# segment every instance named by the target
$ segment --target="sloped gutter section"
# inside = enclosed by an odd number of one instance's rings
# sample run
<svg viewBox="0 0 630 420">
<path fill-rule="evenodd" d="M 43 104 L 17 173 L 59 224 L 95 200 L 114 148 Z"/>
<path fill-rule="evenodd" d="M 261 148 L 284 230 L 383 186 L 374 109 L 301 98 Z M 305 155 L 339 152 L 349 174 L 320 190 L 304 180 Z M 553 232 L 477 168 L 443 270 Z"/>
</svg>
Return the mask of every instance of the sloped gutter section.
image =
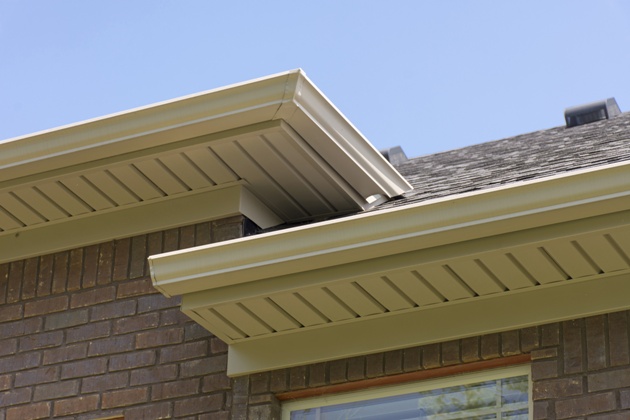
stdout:
<svg viewBox="0 0 630 420">
<path fill-rule="evenodd" d="M 626 162 L 413 205 L 155 256 L 149 259 L 154 286 L 167 296 L 183 295 L 182 311 L 229 344 L 228 374 L 238 375 L 490 333 L 629 308 L 630 276 L 630 163 Z M 432 283 L 433 288 L 406 290 L 403 300 L 399 295 L 411 277 L 417 286 Z M 397 296 L 387 284 L 398 284 Z M 330 293 L 336 294 L 337 303 L 330 301 Z"/>
</svg>

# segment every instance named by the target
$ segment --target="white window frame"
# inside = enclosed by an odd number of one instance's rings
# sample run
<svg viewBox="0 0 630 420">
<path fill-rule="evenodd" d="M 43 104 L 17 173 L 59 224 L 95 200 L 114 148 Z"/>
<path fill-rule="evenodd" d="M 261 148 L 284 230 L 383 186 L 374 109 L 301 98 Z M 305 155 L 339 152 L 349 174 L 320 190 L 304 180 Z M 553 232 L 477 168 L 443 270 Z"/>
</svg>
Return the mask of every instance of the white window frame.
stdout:
<svg viewBox="0 0 630 420">
<path fill-rule="evenodd" d="M 501 379 L 516 376 L 528 375 L 528 405 L 529 419 L 533 418 L 531 366 L 527 364 L 517 366 L 487 370 L 477 372 L 460 374 L 438 378 L 411 382 L 402 384 L 370 388 L 362 390 L 336 394 L 332 394 L 283 402 L 282 407 L 282 420 L 290 420 L 291 411 L 321 407 L 399 395 L 473 383 Z"/>
</svg>

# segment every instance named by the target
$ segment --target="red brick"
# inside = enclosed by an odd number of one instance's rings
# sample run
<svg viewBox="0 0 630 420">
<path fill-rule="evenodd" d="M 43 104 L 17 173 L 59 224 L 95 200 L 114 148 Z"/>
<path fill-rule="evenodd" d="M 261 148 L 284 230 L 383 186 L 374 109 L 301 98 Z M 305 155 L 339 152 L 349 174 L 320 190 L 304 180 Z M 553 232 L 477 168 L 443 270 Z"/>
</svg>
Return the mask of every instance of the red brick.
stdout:
<svg viewBox="0 0 630 420">
<path fill-rule="evenodd" d="M 180 241 L 179 245 L 181 249 L 191 248 L 191 247 L 195 246 L 195 226 L 185 226 L 179 228 L 180 232 Z"/>
<path fill-rule="evenodd" d="M 54 263 L 53 256 L 49 254 L 50 255 L 46 255 L 40 256 L 39 260 L 39 268 L 37 282 L 37 297 L 47 296 L 51 294 L 52 283 L 53 267 Z"/>
<path fill-rule="evenodd" d="M 16 261 L 10 263 L 9 273 L 7 282 L 6 299 L 6 303 L 13 303 L 19 301 L 20 299 L 22 287 L 22 282 L 24 270 L 24 261 Z"/>
<path fill-rule="evenodd" d="M 541 346 L 544 347 L 551 346 L 555 346 L 559 345 L 560 341 L 560 329 L 558 323 L 552 323 L 554 324 L 543 325 L 541 328 Z"/>
<path fill-rule="evenodd" d="M 165 402 L 160 403 L 144 405 L 134 408 L 129 408 L 125 410 L 125 418 L 132 419 L 149 419 L 153 420 L 162 419 L 169 419 L 172 417 L 171 410 L 171 403 Z"/>
<path fill-rule="evenodd" d="M 266 393 L 270 391 L 269 385 L 270 385 L 269 381 L 270 377 L 268 372 L 260 372 L 262 373 L 257 373 L 250 375 L 250 394 L 255 394 Z"/>
<path fill-rule="evenodd" d="M 200 379 L 191 379 L 157 384 L 152 386 L 152 400 L 159 400 L 177 398 L 197 394 L 199 391 L 200 383 Z"/>
<path fill-rule="evenodd" d="M 35 401 L 58 399 L 65 397 L 74 396 L 78 394 L 79 388 L 79 380 L 72 380 L 70 381 L 65 381 L 57 382 L 41 385 L 37 385 L 34 392 L 33 399 Z"/>
<path fill-rule="evenodd" d="M 589 392 L 595 392 L 603 390 L 618 389 L 630 387 L 630 367 L 626 368 L 602 372 L 594 373 L 588 375 L 588 388 Z"/>
<path fill-rule="evenodd" d="M 355 357 L 348 359 L 347 372 L 348 380 L 352 381 L 357 380 L 365 379 L 366 377 L 365 357 L 361 356 L 359 357 Z"/>
<path fill-rule="evenodd" d="M 54 416 L 61 416 L 81 413 L 93 411 L 97 409 L 99 401 L 99 395 L 88 395 L 75 398 L 60 400 L 54 402 Z"/>
<path fill-rule="evenodd" d="M 586 332 L 587 366 L 588 370 L 598 370 L 606 367 L 607 363 L 607 345 L 605 335 L 605 316 L 596 316 L 585 319 Z"/>
<path fill-rule="evenodd" d="M 66 286 L 68 275 L 68 268 L 69 252 L 62 252 L 54 255 L 54 269 L 52 277 L 52 286 L 51 290 L 53 294 L 58 294 L 66 291 Z"/>
<path fill-rule="evenodd" d="M 460 341 L 449 341 L 442 344 L 441 349 L 442 365 L 445 366 L 453 365 L 461 363 L 460 352 Z"/>
<path fill-rule="evenodd" d="M 629 330 L 627 312 L 616 312 L 608 315 L 609 325 L 609 335 L 610 363 L 611 366 L 622 366 L 630 364 L 630 356 L 628 334 Z"/>
<path fill-rule="evenodd" d="M 153 383 L 171 381 L 177 378 L 178 371 L 176 364 L 170 365 L 163 365 L 147 368 L 134 370 L 131 372 L 130 383 L 131 386 L 141 385 Z"/>
<path fill-rule="evenodd" d="M 121 334 L 149 329 L 157 327 L 159 322 L 159 313 L 148 313 L 146 314 L 118 319 L 114 321 L 113 328 L 114 334 Z"/>
<path fill-rule="evenodd" d="M 167 252 L 177 250 L 179 249 L 179 230 L 176 228 L 175 228 L 164 231 L 163 238 L 163 252 Z"/>
<path fill-rule="evenodd" d="M 466 363 L 475 361 L 479 361 L 481 357 L 480 354 L 480 341 L 479 337 L 472 337 L 468 338 L 461 339 L 461 357 L 463 362 Z"/>
<path fill-rule="evenodd" d="M 142 313 L 176 307 L 180 306 L 181 302 L 181 297 L 167 298 L 160 294 L 155 294 L 153 295 L 140 297 L 138 300 L 138 313 Z"/>
<path fill-rule="evenodd" d="M 160 312 L 160 326 L 166 326 L 179 324 L 183 325 L 191 322 L 190 318 L 182 312 L 181 312 L 180 308 L 174 308 L 166 310 Z"/>
<path fill-rule="evenodd" d="M 537 381 L 533 383 L 532 395 L 534 400 L 549 399 L 557 399 L 571 396 L 582 395 L 583 385 L 582 377 L 572 377 L 570 378 L 566 378 L 547 380 Z"/>
<path fill-rule="evenodd" d="M 58 346 L 62 344 L 63 338 L 63 331 L 54 331 L 52 332 L 42 333 L 29 335 L 24 337 L 20 338 L 19 344 L 19 348 L 21 352 L 32 350 Z"/>
<path fill-rule="evenodd" d="M 101 285 L 111 282 L 112 277 L 114 250 L 113 242 L 107 242 L 100 245 L 99 250 L 99 255 L 97 273 L 97 284 Z"/>
<path fill-rule="evenodd" d="M 28 352 L 30 353 L 15 354 L 17 355 L 1 358 L 0 359 L 0 374 L 4 373 L 13 372 L 15 371 L 17 367 L 24 370 L 37 367 L 40 365 L 41 358 L 41 354 L 37 352 Z"/>
<path fill-rule="evenodd" d="M 98 260 L 98 256 L 99 252 L 98 249 L 98 245 L 92 245 L 84 248 L 83 255 L 83 264 L 82 287 L 87 288 L 94 287 L 96 283 Z"/>
<path fill-rule="evenodd" d="M 183 328 L 171 328 L 169 329 L 163 329 L 145 332 L 143 332 L 136 334 L 136 348 L 140 349 L 154 347 L 158 347 L 183 342 L 184 332 Z"/>
<path fill-rule="evenodd" d="M 567 374 L 583 372 L 584 370 L 584 365 L 582 353 L 582 337 L 581 322 L 573 320 L 574 321 L 567 321 L 562 323 L 563 335 L 564 361 L 564 373 Z"/>
<path fill-rule="evenodd" d="M 220 410 L 223 406 L 223 394 L 215 394 L 211 395 L 175 401 L 174 412 L 174 416 L 179 417 L 211 412 Z"/>
<path fill-rule="evenodd" d="M 82 341 L 86 341 L 109 336 L 111 331 L 110 323 L 107 320 L 102 322 L 92 322 L 86 325 L 76 327 L 66 330 L 66 342 L 68 344 Z"/>
<path fill-rule="evenodd" d="M 185 326 L 185 341 L 194 341 L 211 337 L 213 335 L 200 325 L 196 323 L 191 322 Z M 213 354 L 216 353 L 214 348 L 210 347 Z M 211 339 L 211 347 L 214 344 L 212 341 L 215 338 Z M 220 348 L 222 343 L 216 343 Z M 225 352 L 227 352 L 227 346 L 225 346 Z M 218 352 L 223 352 L 219 350 Z"/>
<path fill-rule="evenodd" d="M 273 392 L 282 392 L 288 390 L 288 378 L 287 371 L 283 369 L 279 370 L 273 371 L 270 374 L 270 390 Z M 223 372 L 218 374 L 224 374 Z"/>
<path fill-rule="evenodd" d="M 521 350 L 524 353 L 528 353 L 540 346 L 540 340 L 539 331 L 538 327 L 530 327 L 528 328 L 524 328 L 520 330 L 520 334 Z"/>
<path fill-rule="evenodd" d="M 14 354 L 16 353 L 17 349 L 18 340 L 14 338 L 10 339 L 6 339 L 0 340 L 0 357 L 3 356 Z"/>
<path fill-rule="evenodd" d="M 557 401 L 555 404 L 555 408 L 557 419 L 563 419 L 567 418 L 607 412 L 615 409 L 615 396 L 613 392 L 601 394 L 590 394 L 581 397 Z"/>
<path fill-rule="evenodd" d="M 117 294 L 116 293 L 117 298 L 122 298 L 159 293 L 153 286 L 152 282 L 150 278 L 140 278 L 142 279 L 132 281 L 122 282 L 118 285 Z"/>
<path fill-rule="evenodd" d="M 6 374 L 4 375 L 0 375 L 0 391 L 3 391 L 8 389 L 12 387 L 12 375 L 10 374 Z"/>
<path fill-rule="evenodd" d="M 220 339 L 216 337 L 212 337 L 210 340 L 210 344 L 211 354 L 215 355 L 223 353 L 227 353 L 228 349 L 228 345 Z M 188 330 L 186 327 L 186 341 L 191 341 L 189 340 L 188 339 Z"/>
<path fill-rule="evenodd" d="M 182 378 L 205 375 L 212 373 L 217 373 L 225 371 L 227 367 L 227 355 L 219 355 L 201 359 L 181 363 L 180 368 L 180 374 Z"/>
<path fill-rule="evenodd" d="M 120 353 L 126 352 L 134 349 L 134 339 L 132 335 L 123 335 L 125 336 L 120 336 L 105 338 L 100 340 L 90 341 L 88 349 L 88 357 L 102 355 Z"/>
<path fill-rule="evenodd" d="M 37 275 L 39 267 L 39 257 L 33 257 L 25 260 L 23 267 L 23 278 L 24 278 L 22 286 L 22 299 L 25 300 L 34 298 L 36 296 L 37 280 Z"/>
<path fill-rule="evenodd" d="M 439 344 L 430 344 L 422 347 L 422 365 L 424 369 L 436 368 L 441 366 L 441 350 Z"/>
<path fill-rule="evenodd" d="M 21 387 L 52 382 L 59 380 L 60 366 L 49 366 L 47 367 L 25 371 L 21 370 L 15 373 L 15 387 Z"/>
<path fill-rule="evenodd" d="M 41 315 L 45 315 L 56 312 L 65 311 L 68 307 L 68 296 L 58 296 L 56 297 L 51 297 L 46 299 L 42 299 L 35 301 L 31 301 L 26 303 L 24 309 L 24 317 L 31 317 Z"/>
<path fill-rule="evenodd" d="M 135 405 L 144 402 L 148 401 L 148 388 L 145 387 L 141 388 L 134 388 L 107 392 L 102 395 L 102 408 L 106 409 L 120 407 Z"/>
<path fill-rule="evenodd" d="M 212 238 L 211 225 L 208 223 L 200 223 L 195 226 L 195 246 L 205 245 L 212 242 Z"/>
<path fill-rule="evenodd" d="M 2 392 L 0 392 L 0 401 L 3 407 L 7 407 L 12 405 L 16 405 L 28 402 L 31 400 L 31 388 L 20 388 Z"/>
<path fill-rule="evenodd" d="M 25 406 L 16 407 L 8 408 L 6 414 L 6 420 L 34 420 L 39 419 L 46 418 L 50 417 L 51 409 L 51 402 L 41 402 L 39 403 L 32 403 Z"/>
<path fill-rule="evenodd" d="M 297 366 L 289 369 L 289 385 L 291 390 L 301 389 L 306 388 L 306 373 L 307 371 L 306 366 Z"/>
<path fill-rule="evenodd" d="M 107 369 L 107 358 L 92 358 L 85 360 L 63 364 L 61 374 L 61 379 L 81 378 L 93 375 L 103 374 Z"/>
<path fill-rule="evenodd" d="M 15 304 L 11 305 L 4 305 L 0 306 L 0 321 L 4 322 L 16 320 L 22 318 L 23 312 L 23 306 L 20 304 Z"/>
<path fill-rule="evenodd" d="M 116 389 L 126 388 L 129 383 L 129 373 L 125 371 L 121 372 L 88 377 L 82 379 L 81 389 L 81 393 L 85 394 L 90 393 L 106 391 Z"/>
<path fill-rule="evenodd" d="M 16 337 L 23 336 L 41 331 L 42 323 L 42 318 L 31 318 L 12 322 L 0 323 L 0 338 L 5 339 Z"/>
<path fill-rule="evenodd" d="M 490 334 L 481 336 L 480 340 L 480 350 L 482 359 L 486 360 L 500 357 L 500 338 L 499 334 Z"/>
<path fill-rule="evenodd" d="M 43 364 L 46 365 L 69 361 L 79 359 L 85 358 L 87 354 L 87 343 L 78 343 L 80 344 L 67 345 L 56 349 L 46 350 L 44 352 L 43 360 Z"/>
<path fill-rule="evenodd" d="M 129 263 L 130 254 L 129 256 L 130 248 L 130 240 L 128 237 L 124 239 L 116 240 L 114 244 L 114 260 L 112 272 L 112 280 L 117 281 L 124 280 L 128 278 Z"/>
<path fill-rule="evenodd" d="M 532 379 L 535 381 L 543 379 L 554 378 L 558 377 L 558 360 L 546 360 L 544 361 L 538 361 L 532 364 Z"/>
<path fill-rule="evenodd" d="M 99 321 L 107 319 L 119 318 L 132 315 L 136 313 L 136 301 L 132 300 L 123 300 L 99 305 L 91 308 L 90 321 Z"/>
<path fill-rule="evenodd" d="M 111 355 L 109 368 L 110 372 L 121 370 L 132 369 L 143 367 L 155 364 L 155 351 L 149 350 L 147 351 L 137 352 L 112 356 Z"/>
<path fill-rule="evenodd" d="M 131 245 L 131 256 L 129 274 L 130 279 L 141 277 L 145 274 L 145 269 L 147 256 L 147 239 L 146 235 L 140 235 L 132 238 Z"/>
<path fill-rule="evenodd" d="M 84 249 L 81 248 L 70 251 L 68 272 L 67 287 L 67 291 L 73 291 L 81 289 L 81 282 L 83 267 L 83 250 Z"/>
<path fill-rule="evenodd" d="M 421 347 L 411 347 L 413 348 L 404 349 L 403 354 L 403 370 L 407 372 L 419 370 L 421 369 Z"/>
<path fill-rule="evenodd" d="M 105 287 L 95 288 L 85 291 L 73 294 L 71 300 L 70 307 L 73 308 L 92 306 L 103 303 L 113 301 L 115 296 L 115 286 Z"/>
<path fill-rule="evenodd" d="M 520 354 L 520 346 L 519 331 L 514 330 L 501 333 L 501 354 L 504 356 L 510 356 Z"/>
<path fill-rule="evenodd" d="M 58 314 L 50 315 L 46 316 L 45 321 L 45 330 L 52 330 L 66 328 L 84 324 L 88 323 L 88 312 L 86 308 L 81 310 L 68 311 Z"/>
<path fill-rule="evenodd" d="M 333 360 L 328 363 L 329 375 L 329 381 L 331 384 L 342 383 L 347 381 L 347 362 L 344 358 L 340 360 Z M 290 382 L 289 382 L 291 389 L 293 389 Z M 291 379 L 290 375 L 288 379 Z"/>
<path fill-rule="evenodd" d="M 221 390 L 226 390 L 231 389 L 232 385 L 231 380 L 225 373 L 218 373 L 203 377 L 202 392 L 205 393 L 212 393 Z M 268 390 L 271 390 L 271 380 L 267 385 Z M 309 386 L 319 386 L 312 382 L 309 381 Z M 319 384 L 325 384 L 325 381 L 320 381 Z M 312 373 L 309 377 L 310 381 L 313 377 Z M 323 367 L 324 363 L 318 364 Z M 283 386 L 282 389 L 286 389 Z"/>
<path fill-rule="evenodd" d="M 207 356 L 208 352 L 208 343 L 205 341 L 198 341 L 179 345 L 161 348 L 159 351 L 160 357 L 160 363 L 170 363 L 170 362 L 187 360 Z"/>
<path fill-rule="evenodd" d="M 0 304 L 3 304 L 7 302 L 7 291 L 9 275 L 9 264 L 0 264 Z"/>
<path fill-rule="evenodd" d="M 147 255 L 155 255 L 163 252 L 163 236 L 162 232 L 155 232 L 147 234 Z"/>
</svg>

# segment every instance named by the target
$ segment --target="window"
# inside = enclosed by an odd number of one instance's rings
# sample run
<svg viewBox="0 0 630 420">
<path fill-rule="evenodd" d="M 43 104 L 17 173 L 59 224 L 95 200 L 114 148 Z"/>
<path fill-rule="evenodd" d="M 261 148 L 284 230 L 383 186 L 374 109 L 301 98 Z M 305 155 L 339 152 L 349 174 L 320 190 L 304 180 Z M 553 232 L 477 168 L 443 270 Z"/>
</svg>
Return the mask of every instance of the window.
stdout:
<svg viewBox="0 0 630 420">
<path fill-rule="evenodd" d="M 528 420 L 530 416 L 530 390 L 529 365 L 512 368 L 481 372 L 375 389 L 368 389 L 342 395 L 332 395 L 288 402 L 283 405 L 283 420 L 339 420 L 354 419 L 377 420 L 430 419 L 440 420 L 453 419 L 495 419 Z"/>
</svg>

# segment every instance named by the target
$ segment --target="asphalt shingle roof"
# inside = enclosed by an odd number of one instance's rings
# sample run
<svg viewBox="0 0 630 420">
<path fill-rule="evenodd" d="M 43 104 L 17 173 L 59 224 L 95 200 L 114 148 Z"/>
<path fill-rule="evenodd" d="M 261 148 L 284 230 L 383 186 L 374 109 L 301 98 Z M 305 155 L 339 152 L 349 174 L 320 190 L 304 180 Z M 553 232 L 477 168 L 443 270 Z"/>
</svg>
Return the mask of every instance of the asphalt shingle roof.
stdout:
<svg viewBox="0 0 630 420">
<path fill-rule="evenodd" d="M 391 208 L 436 198 L 454 195 L 536 178 L 542 178 L 574 170 L 630 160 L 630 111 L 614 118 L 571 128 L 559 127 L 475 145 L 440 153 L 413 158 L 395 167 L 415 188 L 400 198 L 380 205 L 377 209 Z"/>
</svg>

